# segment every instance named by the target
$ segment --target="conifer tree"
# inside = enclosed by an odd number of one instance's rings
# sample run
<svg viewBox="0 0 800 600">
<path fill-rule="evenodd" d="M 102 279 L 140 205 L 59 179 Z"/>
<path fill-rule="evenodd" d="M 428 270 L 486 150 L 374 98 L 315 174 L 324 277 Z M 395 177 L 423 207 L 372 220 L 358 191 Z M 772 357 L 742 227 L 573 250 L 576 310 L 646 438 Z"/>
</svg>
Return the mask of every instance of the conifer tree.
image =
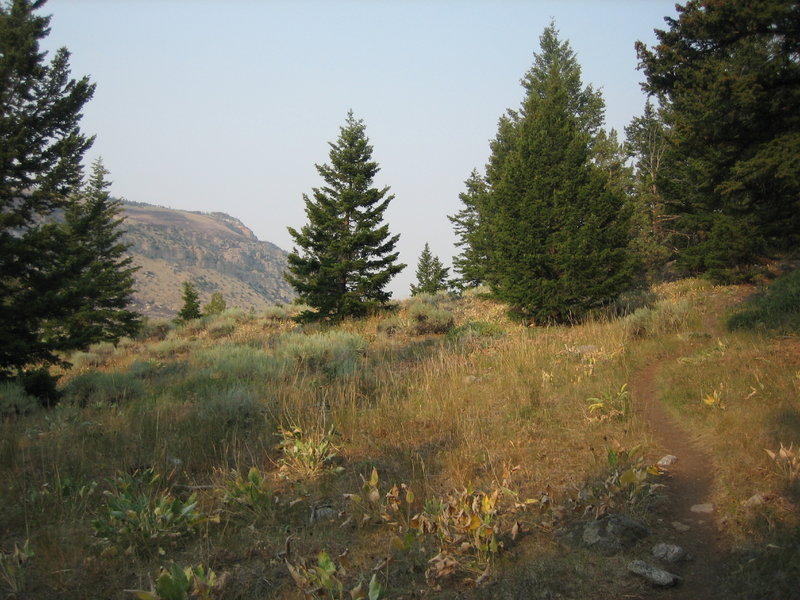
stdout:
<svg viewBox="0 0 800 600">
<path fill-rule="evenodd" d="M 132 258 L 126 253 L 130 246 L 120 241 L 124 217 L 120 217 L 121 202 L 111 197 L 108 190 L 110 183 L 107 179 L 108 172 L 99 159 L 93 163 L 89 180 L 79 194 L 72 198 L 65 212 L 62 228 L 63 243 L 55 267 L 61 273 L 63 283 L 59 286 L 57 298 L 60 306 L 67 314 L 47 321 L 44 327 L 44 338 L 54 347 L 61 349 L 84 349 L 93 343 L 104 341 L 116 342 L 123 336 L 135 334 L 141 324 L 141 316 L 129 309 L 134 291 L 134 274 L 138 268 L 132 265 Z"/>
<path fill-rule="evenodd" d="M 487 251 L 487 279 L 498 297 L 508 302 L 518 316 L 536 321 L 563 321 L 583 315 L 589 309 L 615 297 L 629 285 L 633 272 L 633 262 L 628 251 L 629 233 L 628 213 L 624 195 L 595 161 L 597 133 L 603 121 L 603 102 L 599 93 L 581 83 L 580 68 L 568 43 L 559 41 L 555 27 L 551 24 L 540 37 L 541 51 L 535 55 L 534 64 L 522 81 L 526 96 L 520 111 L 510 112 L 502 120 L 487 169 L 487 179 L 491 187 L 479 213 L 489 244 Z"/>
<path fill-rule="evenodd" d="M 481 227 L 482 222 L 479 217 L 479 206 L 485 199 L 487 188 L 486 181 L 477 170 L 473 170 L 469 178 L 465 181 L 466 191 L 459 194 L 459 198 L 463 204 L 463 208 L 454 215 L 447 217 L 453 225 L 458 240 L 455 245 L 461 249 L 461 253 L 453 259 L 453 268 L 460 276 L 457 281 L 457 285 L 464 287 L 476 287 L 485 281 L 486 253 L 487 240 L 484 239 L 485 231 Z"/>
<path fill-rule="evenodd" d="M 190 281 L 183 282 L 183 293 L 182 298 L 183 304 L 177 315 L 177 322 L 184 323 L 190 320 L 202 318 L 199 299 L 199 294 L 194 284 Z"/>
<path fill-rule="evenodd" d="M 82 176 L 81 160 L 94 139 L 81 134 L 79 123 L 83 106 L 93 96 L 94 86 L 86 77 L 76 80 L 70 77 L 69 52 L 63 48 L 55 52 L 49 63 L 38 45 L 49 34 L 49 18 L 34 13 L 44 1 L 12 0 L 0 3 L 0 376 L 8 376 L 30 364 L 57 362 L 56 349 L 42 335 L 44 323 L 67 315 L 67 310 L 59 304 L 58 294 L 63 284 L 64 273 L 53 268 L 63 251 L 61 228 L 53 222 L 54 213 L 67 206 L 68 198 L 80 188 Z"/>
<path fill-rule="evenodd" d="M 220 314 L 226 310 L 226 302 L 221 292 L 213 292 L 208 303 L 203 308 L 203 316 L 211 316 Z"/>
<path fill-rule="evenodd" d="M 303 195 L 308 223 L 299 230 L 288 228 L 297 245 L 288 256 L 287 280 L 294 288 L 300 299 L 316 310 L 302 313 L 299 319 L 340 319 L 350 316 L 361 316 L 388 301 L 392 294 L 384 289 L 394 275 L 406 266 L 397 262 L 398 253 L 394 251 L 399 235 L 390 236 L 388 225 L 382 222 L 384 213 L 393 197 L 386 186 L 380 189 L 373 187 L 373 180 L 379 169 L 378 164 L 371 160 L 373 150 L 365 133 L 363 120 L 356 120 L 351 110 L 336 142 L 330 143 L 329 164 L 315 165 L 324 182 L 324 187 L 314 188 L 312 196 Z"/>
<path fill-rule="evenodd" d="M 411 285 L 411 292 L 412 296 L 420 294 L 434 294 L 448 289 L 447 279 L 449 268 L 443 266 L 440 260 L 430 252 L 429 244 L 426 242 L 418 262 L 416 273 L 417 283 Z"/>
<path fill-rule="evenodd" d="M 793 0 L 763 0 L 757 3 L 747 0 L 692 0 L 677 8 L 678 18 L 667 18 L 668 30 L 657 30 L 658 44 L 651 49 L 637 42 L 637 53 L 647 80 L 645 87 L 667 111 L 670 138 L 661 185 L 669 213 L 679 217 L 676 224 L 681 234 L 678 259 L 688 273 L 706 272 L 713 280 L 727 281 L 748 277 L 748 267 L 770 252 L 793 250 L 800 241 L 800 94 L 800 10 Z"/>
</svg>

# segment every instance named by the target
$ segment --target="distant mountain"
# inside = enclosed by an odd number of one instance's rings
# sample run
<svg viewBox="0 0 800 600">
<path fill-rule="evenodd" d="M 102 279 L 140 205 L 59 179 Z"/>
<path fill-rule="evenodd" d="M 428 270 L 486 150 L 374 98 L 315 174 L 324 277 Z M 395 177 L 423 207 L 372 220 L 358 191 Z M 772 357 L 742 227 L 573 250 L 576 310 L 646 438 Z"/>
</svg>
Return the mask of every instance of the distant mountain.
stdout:
<svg viewBox="0 0 800 600">
<path fill-rule="evenodd" d="M 131 245 L 129 252 L 140 269 L 137 273 L 134 309 L 149 317 L 160 318 L 173 318 L 182 305 L 182 283 L 190 279 L 200 292 L 202 302 L 206 302 L 213 292 L 221 292 L 229 307 L 260 309 L 271 304 L 287 302 L 293 300 L 293 290 L 283 278 L 287 253 L 272 243 L 258 240 L 251 230 L 238 220 L 224 213 L 205 213 L 184 211 L 125 201 L 123 207 L 125 234 L 122 241 Z"/>
</svg>

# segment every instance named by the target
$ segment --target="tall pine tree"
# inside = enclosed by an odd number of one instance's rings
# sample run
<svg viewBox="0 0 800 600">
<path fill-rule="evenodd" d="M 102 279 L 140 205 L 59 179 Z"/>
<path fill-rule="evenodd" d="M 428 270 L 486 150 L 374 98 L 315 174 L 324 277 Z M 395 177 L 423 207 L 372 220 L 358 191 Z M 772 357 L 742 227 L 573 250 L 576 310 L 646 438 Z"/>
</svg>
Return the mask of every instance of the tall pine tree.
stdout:
<svg viewBox="0 0 800 600">
<path fill-rule="evenodd" d="M 747 265 L 774 251 L 794 250 L 800 240 L 800 110 L 800 9 L 792 0 L 765 0 L 755 3 L 750 0 L 692 0 L 678 7 L 678 19 L 667 18 L 668 30 L 656 30 L 659 43 L 651 49 L 639 42 L 636 49 L 647 80 L 644 87 L 666 107 L 671 141 L 661 184 L 669 212 L 679 217 L 677 224 L 684 237 L 678 258 L 687 272 L 705 272 L 718 281 L 748 277 Z"/>
<path fill-rule="evenodd" d="M 628 212 L 624 194 L 597 162 L 596 138 L 603 121 L 603 102 L 599 93 L 581 83 L 580 68 L 568 43 L 559 41 L 555 27 L 551 24 L 540 37 L 541 51 L 535 55 L 534 65 L 521 81 L 527 95 L 519 112 L 510 111 L 502 118 L 487 169 L 489 191 L 478 212 L 488 241 L 486 267 L 487 279 L 498 297 L 508 302 L 519 317 L 540 322 L 563 321 L 583 315 L 587 310 L 614 298 L 629 285 L 634 269 L 629 250 Z"/>
<path fill-rule="evenodd" d="M 79 128 L 82 107 L 93 96 L 94 86 L 86 77 L 78 80 L 70 78 L 69 53 L 62 47 L 48 63 L 38 44 L 49 34 L 49 18 L 34 13 L 44 1 L 13 0 L 0 3 L 0 376 L 8 376 L 30 364 L 56 362 L 56 348 L 41 335 L 44 324 L 67 315 L 69 311 L 57 301 L 64 273 L 55 268 L 63 251 L 61 227 L 51 221 L 55 211 L 66 208 L 68 197 L 79 189 L 82 177 L 81 160 L 94 139 L 82 134 Z"/>
<path fill-rule="evenodd" d="M 486 253 L 487 240 L 484 239 L 485 231 L 481 227 L 479 207 L 485 198 L 487 190 L 486 180 L 474 169 L 469 178 L 465 181 L 466 191 L 458 195 L 464 207 L 454 215 L 447 217 L 453 225 L 454 231 L 458 239 L 455 245 L 462 250 L 453 260 L 453 268 L 460 276 L 456 282 L 459 287 L 476 287 L 485 281 Z"/>
<path fill-rule="evenodd" d="M 430 250 L 429 244 L 426 242 L 419 258 L 416 273 L 417 283 L 411 285 L 410 291 L 412 295 L 425 294 L 434 294 L 448 289 L 447 279 L 449 268 L 443 266 L 439 258 L 433 255 Z"/>
<path fill-rule="evenodd" d="M 121 202 L 111 197 L 108 189 L 111 185 L 107 178 L 108 172 L 99 158 L 93 163 L 89 180 L 78 195 L 72 199 L 64 214 L 62 249 L 54 266 L 62 275 L 62 282 L 57 291 L 57 301 L 66 314 L 45 322 L 43 338 L 52 346 L 62 350 L 84 349 L 93 343 L 104 341 L 117 342 L 122 336 L 133 335 L 141 326 L 141 316 L 129 309 L 134 291 L 134 274 L 138 268 L 132 265 L 132 259 L 127 253 L 129 246 L 121 241 L 124 217 L 120 217 Z"/>
<path fill-rule="evenodd" d="M 351 110 L 336 142 L 330 143 L 329 164 L 315 166 L 326 185 L 313 189 L 313 197 L 304 196 L 308 221 L 299 231 L 290 227 L 289 231 L 300 250 L 294 247 L 288 258 L 287 281 L 293 286 L 300 299 L 316 310 L 300 314 L 301 319 L 340 319 L 351 316 L 361 316 L 388 301 L 392 294 L 384 289 L 393 276 L 406 266 L 397 262 L 398 253 L 394 251 L 399 235 L 390 235 L 388 225 L 382 222 L 384 213 L 394 196 L 389 194 L 388 186 L 380 189 L 373 187 L 373 179 L 379 171 L 379 165 L 371 159 L 373 150 L 366 135 L 364 121 L 355 119 Z"/>
</svg>

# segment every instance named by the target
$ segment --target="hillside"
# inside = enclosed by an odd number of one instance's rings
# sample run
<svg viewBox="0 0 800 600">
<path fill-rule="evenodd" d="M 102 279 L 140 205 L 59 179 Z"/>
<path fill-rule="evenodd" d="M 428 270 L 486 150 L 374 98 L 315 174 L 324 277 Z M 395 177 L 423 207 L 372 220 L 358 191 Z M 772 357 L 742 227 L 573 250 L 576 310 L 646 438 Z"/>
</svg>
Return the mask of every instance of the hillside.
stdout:
<svg viewBox="0 0 800 600">
<path fill-rule="evenodd" d="M 282 277 L 287 253 L 270 242 L 258 240 L 251 230 L 238 220 L 223 213 L 200 213 L 176 210 L 138 203 L 125 202 L 123 206 L 126 219 L 124 241 L 131 245 L 130 251 L 136 265 L 140 267 L 136 277 L 135 309 L 148 317 L 159 318 L 172 318 L 181 305 L 182 283 L 191 279 L 200 291 L 203 302 L 214 292 L 221 292 L 229 306 L 258 310 L 272 304 L 290 301 L 293 296 L 291 288 Z"/>
</svg>

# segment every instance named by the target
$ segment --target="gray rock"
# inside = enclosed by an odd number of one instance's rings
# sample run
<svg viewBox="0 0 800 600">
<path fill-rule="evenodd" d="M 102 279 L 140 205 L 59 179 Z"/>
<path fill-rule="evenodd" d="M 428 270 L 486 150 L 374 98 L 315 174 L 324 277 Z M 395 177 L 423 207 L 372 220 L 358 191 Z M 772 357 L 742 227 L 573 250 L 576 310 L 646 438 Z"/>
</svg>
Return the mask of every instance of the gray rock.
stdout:
<svg viewBox="0 0 800 600">
<path fill-rule="evenodd" d="M 335 519 L 339 516 L 339 512 L 333 507 L 329 505 L 319 505 L 311 508 L 310 524 L 321 521 L 327 521 Z"/>
<path fill-rule="evenodd" d="M 667 467 L 672 465 L 678 461 L 677 457 L 673 455 L 666 455 L 660 459 L 657 463 L 658 467 Z"/>
<path fill-rule="evenodd" d="M 659 543 L 652 548 L 652 553 L 655 558 L 666 562 L 673 563 L 686 559 L 687 557 L 686 551 L 681 547 L 673 544 Z"/>
<path fill-rule="evenodd" d="M 584 548 L 594 551 L 607 556 L 611 556 L 632 545 L 650 533 L 647 527 L 641 523 L 624 515 L 614 514 L 608 514 L 596 520 L 576 522 L 568 526 L 563 534 L 565 542 L 570 546 Z"/>
<path fill-rule="evenodd" d="M 752 508 L 760 506 L 764 504 L 766 500 L 762 494 L 755 494 L 747 500 L 743 502 L 743 505 L 748 508 Z"/>
<path fill-rule="evenodd" d="M 710 503 L 706 503 L 702 504 L 697 504 L 692 506 L 690 510 L 695 513 L 706 514 L 712 513 L 714 510 L 714 505 Z"/>
<path fill-rule="evenodd" d="M 691 527 L 683 523 L 676 521 L 675 521 L 671 523 L 672 527 L 678 531 L 682 532 L 686 532 L 690 530 L 692 528 Z"/>
<path fill-rule="evenodd" d="M 640 560 L 633 560 L 628 566 L 629 571 L 643 578 L 653 586 L 662 587 L 671 587 L 683 580 L 678 576 Z"/>
</svg>

